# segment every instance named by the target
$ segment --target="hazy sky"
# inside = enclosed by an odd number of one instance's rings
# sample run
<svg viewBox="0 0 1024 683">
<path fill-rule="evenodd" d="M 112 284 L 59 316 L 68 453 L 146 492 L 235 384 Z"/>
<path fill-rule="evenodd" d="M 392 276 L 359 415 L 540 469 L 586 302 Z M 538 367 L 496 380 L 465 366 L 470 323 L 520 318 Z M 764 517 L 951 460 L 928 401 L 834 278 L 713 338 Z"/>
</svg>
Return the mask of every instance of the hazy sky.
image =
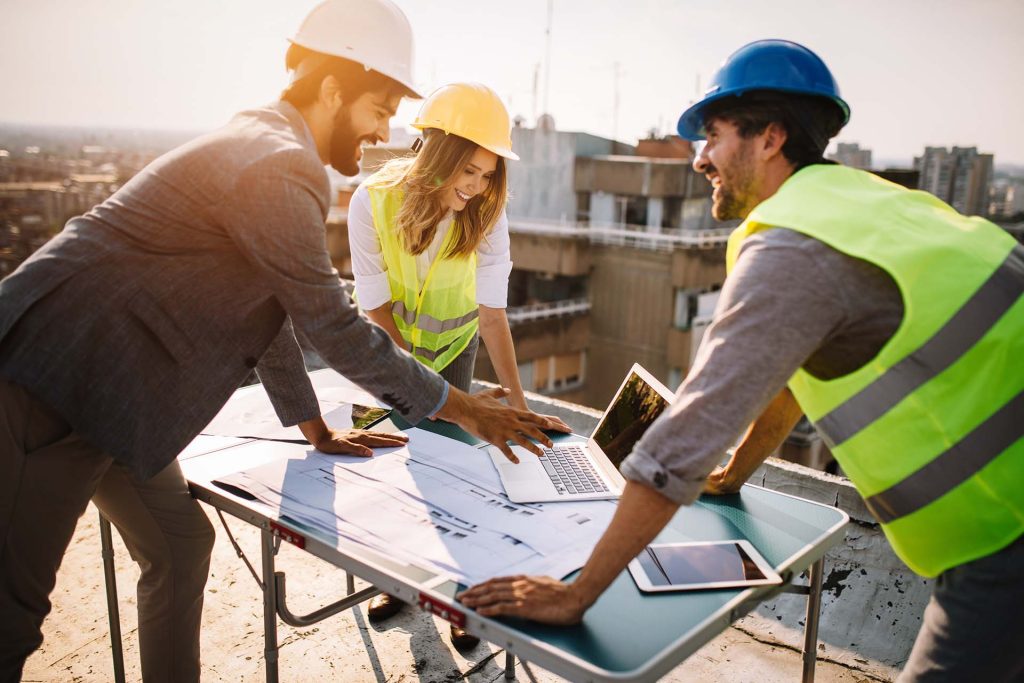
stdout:
<svg viewBox="0 0 1024 683">
<path fill-rule="evenodd" d="M 548 106 L 559 129 L 583 131 L 633 141 L 655 127 L 666 133 L 728 53 L 754 38 L 791 38 L 812 47 L 829 63 L 854 114 L 839 138 L 873 148 L 876 159 L 909 159 L 926 145 L 975 145 L 996 155 L 996 163 L 1024 163 L 1024 0 L 816 0 L 703 0 L 554 0 Z M 315 0 L 0 0 L 0 122 L 208 130 L 222 124 L 236 111 L 273 100 L 287 80 L 282 62 L 287 40 Z M 447 82 L 473 80 L 489 84 L 505 98 L 513 114 L 522 114 L 530 124 L 544 100 L 546 0 L 491 2 L 484 0 L 397 0 L 412 20 L 417 41 L 416 80 L 427 90 Z M 395 123 L 411 122 L 418 105 L 405 103 Z M 615 124 L 616 70 L 618 74 L 618 116 Z M 539 72 L 538 98 L 533 84 Z"/>
</svg>

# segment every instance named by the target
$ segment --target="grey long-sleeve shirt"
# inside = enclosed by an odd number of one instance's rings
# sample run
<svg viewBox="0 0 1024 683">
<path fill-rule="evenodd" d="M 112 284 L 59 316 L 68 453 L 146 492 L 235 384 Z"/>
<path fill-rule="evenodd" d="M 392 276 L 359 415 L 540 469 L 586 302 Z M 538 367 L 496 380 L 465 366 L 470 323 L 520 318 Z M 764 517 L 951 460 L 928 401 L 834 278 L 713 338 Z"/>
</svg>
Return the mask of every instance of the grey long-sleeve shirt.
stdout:
<svg viewBox="0 0 1024 683">
<path fill-rule="evenodd" d="M 706 476 L 801 366 L 816 377 L 833 378 L 850 373 L 874 357 L 899 326 L 904 310 L 896 283 L 879 267 L 845 255 L 802 233 L 780 228 L 757 233 L 745 240 L 733 271 L 725 282 L 712 325 L 708 328 L 690 373 L 677 392 L 676 400 L 651 427 L 621 466 L 625 478 L 648 485 L 679 504 L 690 504 L 700 495 Z"/>
</svg>

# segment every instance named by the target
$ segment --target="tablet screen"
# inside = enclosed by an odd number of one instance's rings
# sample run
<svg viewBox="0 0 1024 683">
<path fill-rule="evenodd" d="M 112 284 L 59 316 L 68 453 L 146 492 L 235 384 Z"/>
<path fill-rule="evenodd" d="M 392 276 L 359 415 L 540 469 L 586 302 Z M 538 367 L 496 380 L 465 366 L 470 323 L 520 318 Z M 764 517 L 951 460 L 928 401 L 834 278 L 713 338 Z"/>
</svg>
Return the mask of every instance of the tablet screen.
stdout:
<svg viewBox="0 0 1024 683">
<path fill-rule="evenodd" d="M 737 583 L 766 580 L 766 576 L 744 549 L 738 543 L 718 543 L 714 544 L 662 545 L 649 546 L 636 558 L 652 586 L 676 586 L 716 584 L 724 582 Z"/>
</svg>

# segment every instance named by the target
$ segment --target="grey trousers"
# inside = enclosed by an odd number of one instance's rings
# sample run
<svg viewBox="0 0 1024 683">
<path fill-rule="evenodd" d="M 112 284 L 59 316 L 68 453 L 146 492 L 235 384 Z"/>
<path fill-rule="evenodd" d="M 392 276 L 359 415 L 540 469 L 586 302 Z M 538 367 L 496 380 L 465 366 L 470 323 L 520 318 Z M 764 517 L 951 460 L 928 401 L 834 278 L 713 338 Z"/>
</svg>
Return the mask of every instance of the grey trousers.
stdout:
<svg viewBox="0 0 1024 683">
<path fill-rule="evenodd" d="M 946 571 L 937 578 L 933 594 L 925 611 L 921 628 L 906 666 L 897 680 L 901 683 L 919 683 L 977 681 L 988 683 L 1024 682 L 1024 535 L 1001 551 Z"/>
<path fill-rule="evenodd" d="M 142 573 L 137 586 L 142 677 L 148 683 L 163 681 L 199 681 L 199 633 L 204 591 L 215 532 L 197 502 L 190 497 L 181 471 L 176 461 L 148 481 L 138 482 L 107 455 L 75 434 L 61 417 L 19 386 L 0 380 L 0 616 L 0 681 L 18 681 L 26 658 L 42 644 L 41 626 L 51 607 L 49 599 L 61 560 L 90 497 L 117 528 Z M 102 572 L 99 553 L 94 565 L 74 568 L 83 572 Z"/>
<path fill-rule="evenodd" d="M 464 350 L 447 366 L 438 373 L 452 386 L 466 392 L 470 391 L 479 343 L 479 336 L 477 333 Z"/>
</svg>

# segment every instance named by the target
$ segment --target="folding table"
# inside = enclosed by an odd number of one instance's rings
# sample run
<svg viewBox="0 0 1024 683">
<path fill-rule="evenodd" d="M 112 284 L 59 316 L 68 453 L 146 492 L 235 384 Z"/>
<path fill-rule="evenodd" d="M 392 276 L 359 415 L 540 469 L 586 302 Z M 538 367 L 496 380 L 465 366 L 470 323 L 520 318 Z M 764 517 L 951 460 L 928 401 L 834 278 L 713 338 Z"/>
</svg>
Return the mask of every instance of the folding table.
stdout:
<svg viewBox="0 0 1024 683">
<path fill-rule="evenodd" d="M 416 566 L 405 565 L 364 546 L 329 536 L 294 519 L 283 518 L 267 505 L 241 497 L 213 483 L 219 477 L 269 462 L 295 444 L 199 436 L 179 460 L 194 497 L 261 530 L 261 572 L 254 571 L 263 591 L 266 681 L 278 680 L 277 618 L 293 626 L 306 626 L 354 606 L 383 590 L 433 613 L 507 650 L 506 677 L 513 678 L 514 655 L 573 681 L 649 681 L 661 677 L 758 604 L 784 591 L 808 594 L 802 681 L 813 681 L 824 553 L 842 539 L 848 516 L 841 510 L 748 484 L 737 495 L 701 497 L 693 506 L 681 508 L 655 542 L 744 539 L 751 542 L 785 580 L 781 587 L 650 594 L 640 593 L 627 570 L 622 572 L 576 627 L 554 627 L 517 619 L 482 617 L 453 599 L 463 587 L 441 575 Z M 349 572 L 348 596 L 308 615 L 295 615 L 288 607 L 285 574 L 275 568 L 275 556 L 283 540 Z M 102 533 L 116 671 L 124 672 L 118 659 L 120 648 L 108 526 L 102 519 Z M 451 424 L 426 421 L 418 426 L 467 443 L 478 441 Z M 354 593 L 352 574 L 372 583 L 372 587 Z M 792 583 L 806 570 L 810 578 L 806 586 Z M 348 382 L 334 372 L 339 386 Z M 393 426 L 408 427 L 396 418 Z"/>
</svg>

